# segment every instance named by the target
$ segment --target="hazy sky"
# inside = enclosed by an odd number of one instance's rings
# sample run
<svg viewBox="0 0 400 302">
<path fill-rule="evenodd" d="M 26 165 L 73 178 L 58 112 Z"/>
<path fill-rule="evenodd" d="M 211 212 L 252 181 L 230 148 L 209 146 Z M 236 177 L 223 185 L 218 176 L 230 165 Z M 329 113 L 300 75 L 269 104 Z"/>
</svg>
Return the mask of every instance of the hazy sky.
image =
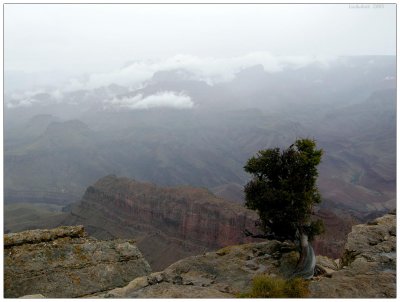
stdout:
<svg viewBox="0 0 400 302">
<path fill-rule="evenodd" d="M 370 4 L 368 8 L 353 8 L 346 4 L 321 5 L 317 4 L 211 5 L 111 5 L 11 4 L 6 4 L 4 12 L 4 40 L 5 70 L 33 71 L 59 70 L 81 72 L 104 71 L 119 67 L 129 61 L 148 59 L 163 59 L 179 54 L 218 58 L 240 56 L 253 52 L 266 51 L 276 55 L 395 55 L 396 29 L 395 4 L 377 8 Z"/>
</svg>

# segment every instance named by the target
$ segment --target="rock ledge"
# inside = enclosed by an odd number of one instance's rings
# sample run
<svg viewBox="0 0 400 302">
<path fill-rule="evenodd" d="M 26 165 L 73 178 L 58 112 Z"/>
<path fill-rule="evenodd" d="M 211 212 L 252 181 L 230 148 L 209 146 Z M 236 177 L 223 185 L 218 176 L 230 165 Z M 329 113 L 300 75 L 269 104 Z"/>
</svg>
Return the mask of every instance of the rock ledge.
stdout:
<svg viewBox="0 0 400 302">
<path fill-rule="evenodd" d="M 62 227 L 50 230 L 35 230 L 5 235 L 4 262 L 4 278 L 5 298 L 18 297 L 29 295 L 40 294 L 46 297 L 61 297 L 66 298 L 79 297 L 93 293 L 100 292 L 126 285 L 133 279 L 151 273 L 150 267 L 132 240 L 118 240 L 100 241 L 87 237 L 82 226 Z"/>
</svg>

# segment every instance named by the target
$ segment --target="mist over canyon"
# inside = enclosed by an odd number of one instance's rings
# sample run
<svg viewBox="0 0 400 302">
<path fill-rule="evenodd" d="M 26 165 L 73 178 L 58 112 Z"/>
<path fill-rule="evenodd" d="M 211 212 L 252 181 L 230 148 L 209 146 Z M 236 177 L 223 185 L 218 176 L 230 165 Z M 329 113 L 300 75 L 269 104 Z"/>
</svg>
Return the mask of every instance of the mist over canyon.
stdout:
<svg viewBox="0 0 400 302">
<path fill-rule="evenodd" d="M 247 159 L 261 149 L 287 146 L 300 137 L 312 137 L 324 151 L 318 184 L 323 200 L 317 211 L 329 227 L 329 232 L 314 244 L 318 252 L 335 257 L 343 250 L 345 237 L 355 223 L 379 216 L 395 207 L 396 183 L 396 60 L 395 56 L 309 57 L 274 57 L 268 54 L 258 53 L 224 60 L 206 60 L 190 56 L 177 56 L 158 62 L 133 61 L 113 72 L 90 75 L 51 86 L 6 91 L 4 111 L 4 162 L 5 232 L 66 224 L 83 224 L 91 235 L 106 238 L 141 236 L 145 254 L 152 249 L 146 240 L 153 233 L 160 238 L 159 242 L 171 257 L 166 263 L 156 263 L 157 257 L 147 256 L 153 266 L 163 268 L 177 258 L 224 246 L 223 242 L 211 242 L 182 237 L 172 239 L 174 231 L 167 231 L 168 223 L 182 223 L 182 219 L 162 214 L 158 224 L 151 219 L 138 223 L 136 216 L 124 217 L 124 206 L 109 198 L 101 207 L 90 189 L 99 179 L 111 174 L 140 182 L 148 182 L 158 186 L 190 187 L 185 204 L 192 206 L 198 187 L 207 192 L 210 205 L 219 200 L 244 210 L 243 186 L 250 178 L 242 169 Z M 166 196 L 158 194 L 138 200 L 138 208 L 145 208 L 156 199 L 164 200 Z M 110 230 L 99 231 L 99 225 L 89 221 L 98 218 L 101 223 L 109 219 Z M 129 232 L 122 232 L 118 221 L 135 221 Z M 241 231 L 235 229 L 231 244 L 243 242 Z M 100 189 L 109 193 L 115 189 L 107 185 Z M 145 188 L 140 186 L 137 192 L 128 190 L 131 197 Z M 214 235 L 210 234 L 203 238 L 208 241 Z M 199 234 L 209 232 L 204 227 Z M 215 215 L 222 215 L 223 208 Z M 181 210 L 179 202 L 175 207 Z"/>
</svg>

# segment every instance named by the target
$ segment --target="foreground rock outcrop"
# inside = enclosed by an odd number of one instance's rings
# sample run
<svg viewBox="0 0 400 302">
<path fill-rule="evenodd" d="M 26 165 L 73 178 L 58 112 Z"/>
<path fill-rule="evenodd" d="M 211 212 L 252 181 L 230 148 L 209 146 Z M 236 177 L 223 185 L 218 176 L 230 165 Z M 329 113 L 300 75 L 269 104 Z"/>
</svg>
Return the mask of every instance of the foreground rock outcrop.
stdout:
<svg viewBox="0 0 400 302">
<path fill-rule="evenodd" d="M 328 278 L 322 278 L 313 281 L 310 285 L 313 297 L 322 298 L 377 298 L 396 297 L 396 216 L 394 211 L 369 223 L 353 226 L 352 231 L 348 236 L 347 242 L 345 246 L 345 252 L 340 261 L 339 269 L 330 273 Z"/>
<path fill-rule="evenodd" d="M 171 265 L 163 271 L 151 273 L 149 266 L 132 242 L 124 240 L 99 241 L 85 237 L 82 227 L 64 228 L 52 230 L 36 231 L 6 235 L 5 240 L 5 297 L 15 297 L 41 295 L 48 297 L 123 298 L 232 298 L 250 291 L 253 278 L 258 274 L 265 274 L 271 277 L 290 278 L 295 270 L 299 255 L 296 245 L 290 242 L 281 242 L 273 240 L 225 247 L 215 252 L 209 252 L 183 259 Z M 396 213 L 392 212 L 369 223 L 354 226 L 345 245 L 345 252 L 340 259 L 333 259 L 323 256 L 317 256 L 317 275 L 308 282 L 310 298 L 396 298 Z"/>
<path fill-rule="evenodd" d="M 250 289 L 253 277 L 257 274 L 267 272 L 272 275 L 286 277 L 292 273 L 297 261 L 298 255 L 293 244 L 286 242 L 282 243 L 278 241 L 267 241 L 263 242 L 226 247 L 215 252 L 209 252 L 202 255 L 194 256 L 183 259 L 173 264 L 163 271 L 150 274 L 133 280 L 127 286 L 109 291 L 94 296 L 104 298 L 227 298 L 231 298 Z"/>
<path fill-rule="evenodd" d="M 187 258 L 173 264 L 163 271 L 134 279 L 126 286 L 91 296 L 106 298 L 224 298 L 235 297 L 250 290 L 252 280 L 256 274 L 267 274 L 271 276 L 287 278 L 294 272 L 299 255 L 294 244 L 286 242 L 266 241 L 264 242 L 226 247 L 216 252 L 211 252 Z M 317 267 L 320 275 L 315 277 L 309 282 L 310 297 L 321 298 L 367 298 L 396 297 L 396 215 L 392 213 L 377 219 L 368 224 L 354 226 L 352 231 L 348 236 L 345 253 L 341 259 L 333 259 L 323 256 L 317 256 Z"/>
<path fill-rule="evenodd" d="M 148 274 L 151 270 L 149 265 L 133 242 L 128 240 L 120 240 L 100 241 L 87 237 L 82 226 L 62 227 L 50 230 L 35 230 L 4 235 L 4 296 L 8 298 L 40 294 L 46 297 L 80 297 L 92 293 L 99 292 L 125 285 L 134 278 Z"/>
</svg>

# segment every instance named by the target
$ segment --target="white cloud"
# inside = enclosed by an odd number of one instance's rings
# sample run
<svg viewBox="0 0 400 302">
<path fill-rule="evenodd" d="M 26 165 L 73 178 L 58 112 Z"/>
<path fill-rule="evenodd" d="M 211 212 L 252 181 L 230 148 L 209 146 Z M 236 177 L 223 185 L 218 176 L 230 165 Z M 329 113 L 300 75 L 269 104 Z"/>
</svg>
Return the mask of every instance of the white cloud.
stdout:
<svg viewBox="0 0 400 302">
<path fill-rule="evenodd" d="M 42 100 L 35 98 L 38 94 L 49 94 L 51 98 L 54 102 L 61 102 L 64 95 L 62 89 L 51 89 L 47 90 L 42 88 L 34 90 L 28 90 L 21 92 L 15 92 L 11 93 L 10 98 L 6 99 L 7 108 L 29 107 L 34 104 L 42 104 L 47 103 Z"/>
<path fill-rule="evenodd" d="M 297 56 L 274 56 L 267 52 L 254 52 L 243 56 L 226 58 L 200 57 L 189 55 L 176 55 L 165 60 L 153 61 L 137 61 L 120 69 L 109 72 L 91 74 L 85 82 L 81 82 L 74 80 L 71 81 L 71 88 L 81 88 L 91 89 L 112 84 L 112 83 L 127 86 L 134 86 L 139 85 L 148 80 L 158 71 L 164 71 L 182 69 L 189 71 L 196 79 L 206 81 L 209 85 L 232 80 L 239 71 L 252 66 L 261 64 L 266 72 L 278 72 L 288 68 L 295 69 L 314 63 L 318 63 L 322 68 L 326 68 L 335 57 Z"/>
<path fill-rule="evenodd" d="M 12 108 L 24 107 L 28 107 L 32 106 L 33 103 L 40 103 L 39 101 L 33 98 L 24 98 L 26 99 L 14 100 L 13 100 L 7 103 L 7 108 L 11 109 Z"/>
<path fill-rule="evenodd" d="M 36 89 L 34 90 L 27 90 L 20 92 L 14 92 L 11 94 L 11 98 L 14 99 L 20 99 L 29 98 L 37 94 L 45 93 L 47 92 L 43 89 Z"/>
<path fill-rule="evenodd" d="M 163 71 L 182 70 L 191 79 L 204 81 L 210 85 L 233 80 L 238 72 L 246 68 L 258 65 L 262 65 L 265 71 L 270 73 L 274 73 L 282 71 L 286 69 L 297 69 L 312 64 L 317 64 L 322 68 L 328 68 L 333 60 L 337 57 L 297 56 L 275 56 L 267 52 L 253 52 L 245 55 L 225 58 L 203 57 L 188 55 L 177 55 L 161 60 L 153 61 L 155 60 L 136 61 L 119 69 L 108 72 L 94 73 L 75 78 L 71 78 L 64 86 L 60 86 L 55 89 L 43 89 L 14 94 L 10 97 L 17 99 L 31 97 L 36 94 L 47 91 L 55 101 L 61 101 L 66 93 L 79 90 L 90 90 L 115 84 L 127 87 L 132 91 L 146 86 L 146 81 L 150 80 L 156 72 Z"/>
<path fill-rule="evenodd" d="M 143 98 L 142 93 L 132 97 L 114 98 L 110 100 L 104 101 L 105 106 L 104 107 L 105 109 L 110 108 L 123 108 L 135 110 L 136 109 L 165 108 L 185 109 L 189 109 L 193 107 L 194 103 L 192 102 L 191 98 L 183 93 L 178 93 L 171 91 L 164 91 L 159 93 L 148 96 Z"/>
<path fill-rule="evenodd" d="M 7 108 L 11 109 L 13 108 L 24 107 L 28 107 L 32 106 L 32 104 L 36 103 L 40 103 L 41 102 L 33 97 L 38 94 L 45 93 L 45 89 L 37 89 L 35 90 L 29 90 L 17 92 L 13 92 L 10 96 L 5 98 L 5 103 Z"/>
<path fill-rule="evenodd" d="M 50 92 L 51 97 L 57 101 L 61 101 L 63 97 L 63 94 L 61 90 L 60 89 L 56 89 Z"/>
<path fill-rule="evenodd" d="M 387 76 L 383 79 L 386 81 L 390 81 L 395 79 L 395 77 L 393 76 Z"/>
</svg>

